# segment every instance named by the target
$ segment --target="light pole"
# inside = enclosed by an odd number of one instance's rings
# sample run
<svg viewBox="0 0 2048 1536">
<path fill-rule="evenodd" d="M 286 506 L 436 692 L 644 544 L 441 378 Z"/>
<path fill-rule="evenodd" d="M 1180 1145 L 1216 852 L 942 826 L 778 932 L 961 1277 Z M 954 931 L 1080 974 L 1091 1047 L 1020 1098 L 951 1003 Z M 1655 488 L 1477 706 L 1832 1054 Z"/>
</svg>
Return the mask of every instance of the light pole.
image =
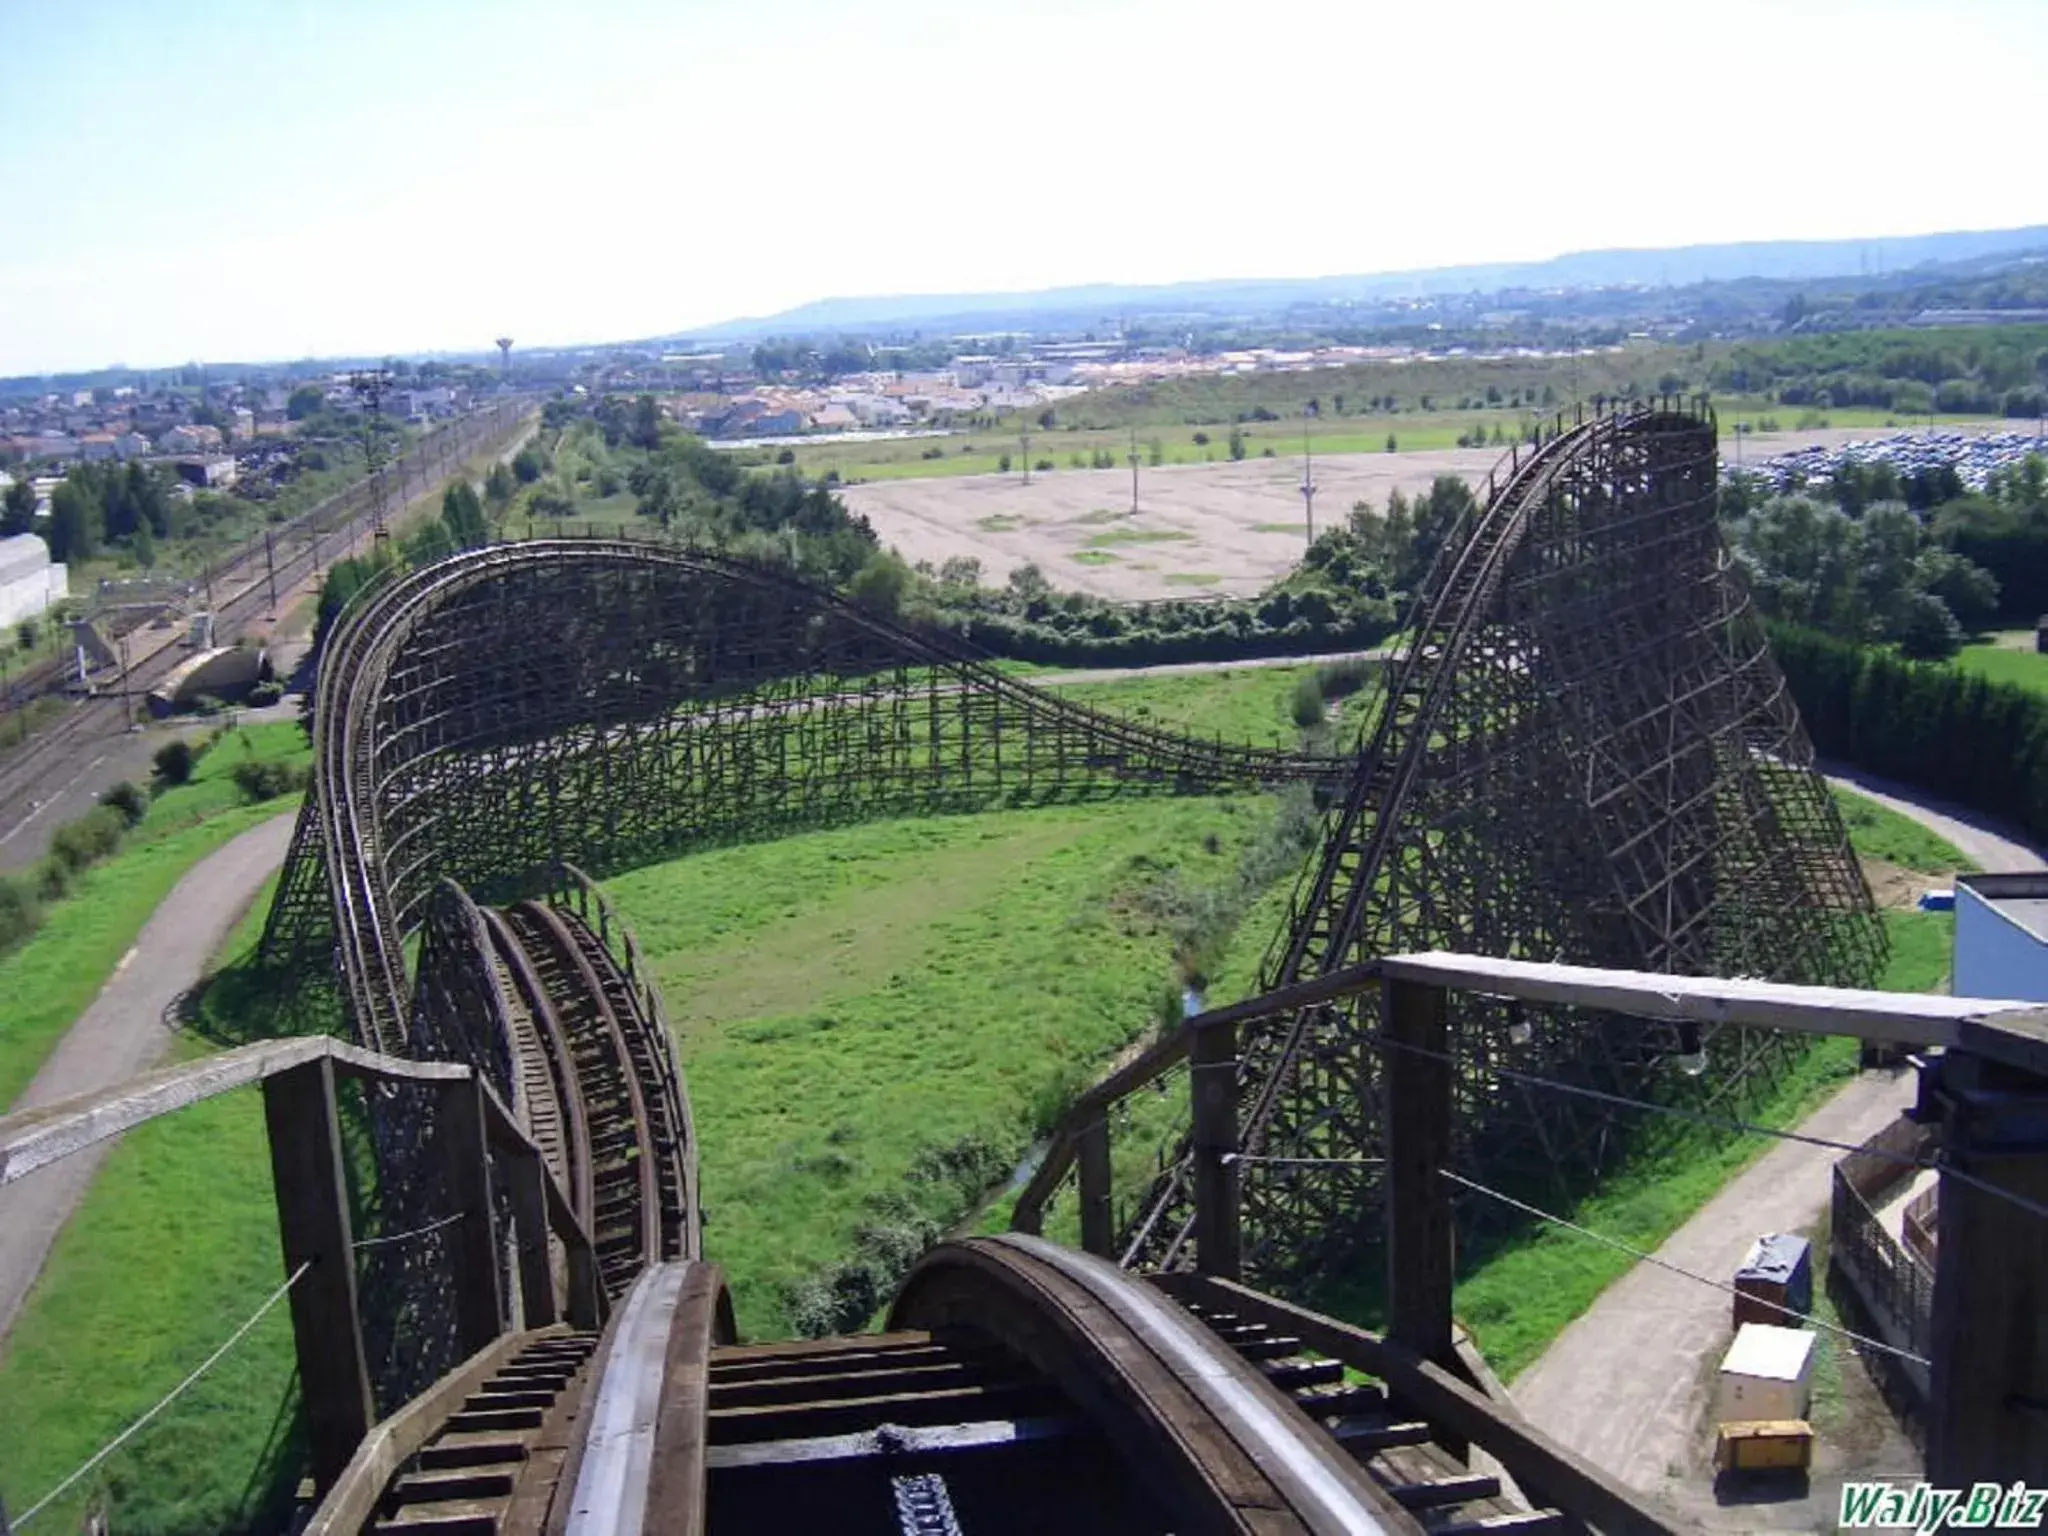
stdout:
<svg viewBox="0 0 2048 1536">
<path fill-rule="evenodd" d="M 1312 454 L 1308 421 L 1310 412 L 1304 407 L 1304 457 L 1303 476 L 1300 489 L 1304 499 L 1307 544 L 1312 545 L 1315 539 L 1313 523 L 1313 500 L 1316 489 L 1312 476 Z"/>
</svg>

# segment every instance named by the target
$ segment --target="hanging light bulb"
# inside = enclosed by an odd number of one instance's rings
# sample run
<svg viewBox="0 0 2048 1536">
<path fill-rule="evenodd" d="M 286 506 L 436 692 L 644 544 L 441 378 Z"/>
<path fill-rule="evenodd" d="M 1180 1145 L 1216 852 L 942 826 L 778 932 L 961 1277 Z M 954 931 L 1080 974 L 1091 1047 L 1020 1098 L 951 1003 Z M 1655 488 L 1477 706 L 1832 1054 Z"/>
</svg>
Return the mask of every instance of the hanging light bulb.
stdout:
<svg viewBox="0 0 2048 1536">
<path fill-rule="evenodd" d="M 1533 1026 L 1529 1021 L 1524 1003 L 1518 999 L 1510 1002 L 1508 1006 L 1508 1038 L 1511 1044 L 1525 1047 L 1533 1038 Z"/>
<path fill-rule="evenodd" d="M 1688 1020 L 1679 1023 L 1679 1052 L 1674 1058 L 1674 1063 L 1686 1076 L 1699 1077 L 1707 1070 L 1707 1059 L 1697 1022 Z"/>
</svg>

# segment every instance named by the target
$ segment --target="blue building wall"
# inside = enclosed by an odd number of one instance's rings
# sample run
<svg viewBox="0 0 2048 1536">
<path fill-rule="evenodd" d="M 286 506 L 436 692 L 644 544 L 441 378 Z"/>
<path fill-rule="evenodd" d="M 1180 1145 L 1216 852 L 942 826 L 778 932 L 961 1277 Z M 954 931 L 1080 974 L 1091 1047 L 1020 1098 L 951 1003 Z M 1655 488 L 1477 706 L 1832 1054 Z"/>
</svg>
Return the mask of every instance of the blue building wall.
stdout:
<svg viewBox="0 0 2048 1536">
<path fill-rule="evenodd" d="M 1955 995 L 2048 1002 L 2048 936 L 2033 930 L 1996 906 L 1997 891 L 1980 894 L 1968 878 L 1958 881 L 1955 896 L 1954 974 L 1952 988 Z"/>
</svg>

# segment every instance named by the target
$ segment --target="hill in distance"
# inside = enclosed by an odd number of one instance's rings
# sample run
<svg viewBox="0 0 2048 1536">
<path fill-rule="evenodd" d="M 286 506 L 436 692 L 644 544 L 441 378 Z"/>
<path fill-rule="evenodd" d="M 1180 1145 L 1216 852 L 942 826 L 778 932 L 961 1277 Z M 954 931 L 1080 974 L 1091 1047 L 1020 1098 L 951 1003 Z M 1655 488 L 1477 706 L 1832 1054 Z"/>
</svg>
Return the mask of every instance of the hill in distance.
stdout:
<svg viewBox="0 0 2048 1536">
<path fill-rule="evenodd" d="M 2048 247 L 2048 224 L 2009 229 L 1845 240 L 1740 242 L 1657 249 L 1607 249 L 1570 253 L 1539 262 L 1481 264 L 1304 279 L 1237 279 L 1149 285 L 1092 284 L 1023 292 L 825 298 L 772 315 L 728 321 L 682 333 L 696 341 L 719 342 L 783 335 L 948 328 L 1002 328 L 1021 321 L 1041 327 L 1144 314 L 1233 315 L 1274 312 L 1298 305 L 1325 305 L 1496 291 L 1653 287 L 1754 278 L 1797 280 L 1904 270 Z"/>
</svg>

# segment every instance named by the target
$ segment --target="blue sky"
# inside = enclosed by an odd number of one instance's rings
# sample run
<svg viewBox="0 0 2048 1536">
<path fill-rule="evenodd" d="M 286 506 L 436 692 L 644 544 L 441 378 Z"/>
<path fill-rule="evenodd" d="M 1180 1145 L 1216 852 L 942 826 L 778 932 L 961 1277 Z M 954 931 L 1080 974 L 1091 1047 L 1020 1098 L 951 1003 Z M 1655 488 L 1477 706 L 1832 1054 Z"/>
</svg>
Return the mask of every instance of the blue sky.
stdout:
<svg viewBox="0 0 2048 1536">
<path fill-rule="evenodd" d="M 586 3 L 348 0 L 0 0 L 0 372 L 481 346 L 501 332 L 535 345 L 653 334 L 827 296 L 1362 271 L 1730 239 L 1847 237 L 2048 222 L 2038 85 L 2048 70 L 2048 4 L 2033 0 L 1717 0 L 1706 6 L 1591 0 L 1548 9 L 1517 0 L 1046 3 Z"/>
</svg>

